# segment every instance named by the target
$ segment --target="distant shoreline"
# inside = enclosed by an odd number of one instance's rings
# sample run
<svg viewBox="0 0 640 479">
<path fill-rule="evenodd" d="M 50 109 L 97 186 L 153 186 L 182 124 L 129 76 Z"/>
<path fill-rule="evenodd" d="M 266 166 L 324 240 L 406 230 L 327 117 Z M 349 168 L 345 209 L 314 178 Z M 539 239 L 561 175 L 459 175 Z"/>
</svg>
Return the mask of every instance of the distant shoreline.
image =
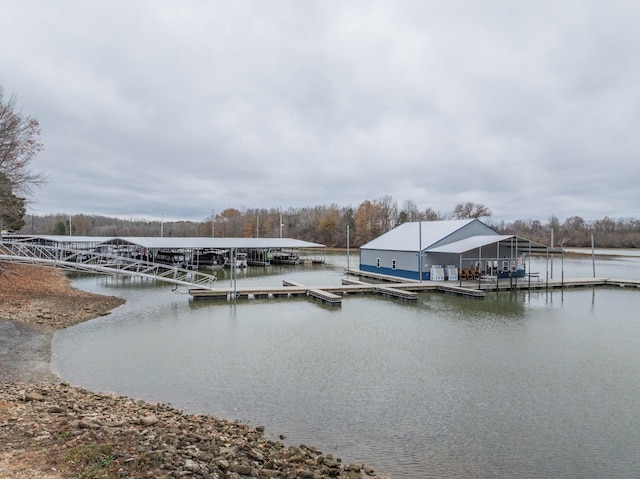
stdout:
<svg viewBox="0 0 640 479">
<path fill-rule="evenodd" d="M 594 248 L 593 251 L 590 247 L 578 248 L 568 247 L 570 248 L 564 248 L 565 254 L 580 256 L 591 256 L 592 254 L 598 257 L 640 257 L 640 249 L 632 248 Z"/>
</svg>

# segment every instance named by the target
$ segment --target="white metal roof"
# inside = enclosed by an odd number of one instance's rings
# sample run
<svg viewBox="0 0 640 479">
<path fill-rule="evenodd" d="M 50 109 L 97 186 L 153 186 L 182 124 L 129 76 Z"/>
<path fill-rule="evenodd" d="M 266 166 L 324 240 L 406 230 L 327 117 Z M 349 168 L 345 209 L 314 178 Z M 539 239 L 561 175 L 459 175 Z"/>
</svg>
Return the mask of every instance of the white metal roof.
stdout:
<svg viewBox="0 0 640 479">
<path fill-rule="evenodd" d="M 56 243 L 67 244 L 71 243 L 104 244 L 125 243 L 151 249 L 228 249 L 232 248 L 249 249 L 267 249 L 286 248 L 291 249 L 320 248 L 326 245 L 289 238 L 241 238 L 197 237 L 117 237 L 87 236 L 51 235 L 16 235 L 15 238 L 25 241 L 39 239 Z"/>
<path fill-rule="evenodd" d="M 455 242 L 432 248 L 427 248 L 425 252 L 432 253 L 455 253 L 459 254 L 479 248 L 490 244 L 494 244 L 501 241 L 510 239 L 515 237 L 512 235 L 482 235 L 478 236 L 472 236 Z"/>
<path fill-rule="evenodd" d="M 320 248 L 326 245 L 288 238 L 246 238 L 198 237 L 116 237 L 104 242 L 107 243 L 115 243 L 119 242 L 132 244 L 151 249 L 228 249 L 232 248 L 247 249 L 264 249 L 287 248 L 291 249 L 310 248 Z"/>
<path fill-rule="evenodd" d="M 481 235 L 477 236 L 473 236 L 454 242 L 436 247 L 426 249 L 426 253 L 438 253 L 461 254 L 470 251 L 492 244 L 500 242 L 509 246 L 517 247 L 517 251 L 529 251 L 538 253 L 542 252 L 559 253 L 563 251 L 551 248 L 545 245 L 538 243 L 513 235 Z"/>
<path fill-rule="evenodd" d="M 454 233 L 465 226 L 477 220 L 474 219 L 466 219 L 464 220 L 436 221 L 412 222 L 405 223 L 384 234 L 364 245 L 359 249 L 371 249 L 405 251 L 418 251 L 426 248 Z M 420 232 L 419 227 L 423 230 Z"/>
<path fill-rule="evenodd" d="M 61 243 L 65 244 L 72 243 L 100 243 L 113 238 L 108 236 L 89 236 L 67 235 L 40 235 L 18 234 L 12 234 L 10 235 L 3 235 L 4 237 L 22 241 L 28 241 L 36 239 L 57 243 Z"/>
</svg>

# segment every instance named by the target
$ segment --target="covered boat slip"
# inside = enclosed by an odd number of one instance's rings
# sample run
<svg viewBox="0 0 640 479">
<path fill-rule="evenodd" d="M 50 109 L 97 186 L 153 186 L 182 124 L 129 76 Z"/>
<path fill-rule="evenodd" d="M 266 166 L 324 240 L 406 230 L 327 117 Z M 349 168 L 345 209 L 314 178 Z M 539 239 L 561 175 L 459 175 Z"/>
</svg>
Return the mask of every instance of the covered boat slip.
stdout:
<svg viewBox="0 0 640 479">
<path fill-rule="evenodd" d="M 423 250 L 421 269 L 423 273 L 423 278 L 429 273 L 428 279 L 436 280 L 471 281 L 498 281 L 502 279 L 516 280 L 526 278 L 530 281 L 532 277 L 539 279 L 539 272 L 530 272 L 530 259 L 532 255 L 562 254 L 562 250 L 553 248 L 513 235 L 480 235 L 470 237 L 457 241 Z M 434 278 L 432 273 L 439 268 L 456 274 L 454 278 L 447 274 Z"/>
<path fill-rule="evenodd" d="M 47 235 L 11 235 L 3 238 L 3 241 L 28 243 L 48 246 L 59 251 L 60 257 L 80 258 L 82 251 L 100 252 L 106 257 L 119 256 L 166 264 L 190 269 L 223 267 L 225 261 L 231 263 L 231 258 L 240 253 L 246 254 L 250 265 L 268 265 L 270 256 L 285 251 L 297 254 L 298 262 L 301 256 L 300 251 L 320 251 L 313 255 L 314 263 L 323 257 L 324 245 L 290 238 L 229 238 L 207 237 L 114 237 Z"/>
</svg>

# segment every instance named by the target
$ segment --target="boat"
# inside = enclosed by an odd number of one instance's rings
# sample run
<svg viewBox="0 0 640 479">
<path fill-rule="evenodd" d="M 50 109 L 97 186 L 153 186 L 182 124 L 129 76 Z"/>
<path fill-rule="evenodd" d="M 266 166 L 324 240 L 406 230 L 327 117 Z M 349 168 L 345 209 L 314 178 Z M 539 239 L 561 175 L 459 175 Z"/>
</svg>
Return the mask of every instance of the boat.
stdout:
<svg viewBox="0 0 640 479">
<path fill-rule="evenodd" d="M 168 265 L 176 267 L 185 268 L 187 267 L 187 262 L 185 254 L 181 252 L 172 251 L 168 250 L 159 250 L 153 257 L 154 262 Z"/>
<path fill-rule="evenodd" d="M 271 251 L 270 258 L 270 264 L 284 264 L 295 265 L 300 264 L 300 258 L 297 254 L 281 250 Z"/>
<path fill-rule="evenodd" d="M 227 252 L 223 250 L 198 250 L 194 252 L 192 260 L 192 266 L 195 268 L 199 268 L 201 267 L 206 268 L 217 269 L 222 268 L 225 263 L 225 256 Z"/>
<path fill-rule="evenodd" d="M 239 253 L 235 253 L 235 268 L 238 269 L 247 268 L 248 263 L 247 258 L 247 253 L 241 252 L 237 252 Z M 224 268 L 231 268 L 232 264 L 229 254 L 225 258 Z"/>
</svg>

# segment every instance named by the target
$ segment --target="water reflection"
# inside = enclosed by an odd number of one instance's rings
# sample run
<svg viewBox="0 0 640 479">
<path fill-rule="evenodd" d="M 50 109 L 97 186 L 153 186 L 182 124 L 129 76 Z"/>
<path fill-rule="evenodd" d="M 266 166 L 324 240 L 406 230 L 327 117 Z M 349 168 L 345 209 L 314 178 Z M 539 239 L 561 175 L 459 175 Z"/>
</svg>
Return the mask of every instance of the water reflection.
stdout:
<svg viewBox="0 0 640 479">
<path fill-rule="evenodd" d="M 483 300 L 423 292 L 415 304 L 382 297 L 346 296 L 340 309 L 306 299 L 193 302 L 166 286 L 89 279 L 76 283 L 86 288 L 124 296 L 129 301 L 110 316 L 60 331 L 54 339 L 54 367 L 70 382 L 98 390 L 106 390 L 169 403 L 192 412 L 204 412 L 266 425 L 271 435 L 286 434 L 292 443 L 311 443 L 346 460 L 374 465 L 379 473 L 398 477 L 640 477 L 637 445 L 640 438 L 640 349 L 640 324 L 634 312 L 640 307 L 640 293 L 616 289 L 491 293 Z M 312 269 L 290 268 L 267 276 L 249 271 L 243 280 L 277 283 L 284 277 L 309 284 L 336 284 L 342 276 L 342 268 L 327 265 Z"/>
</svg>

